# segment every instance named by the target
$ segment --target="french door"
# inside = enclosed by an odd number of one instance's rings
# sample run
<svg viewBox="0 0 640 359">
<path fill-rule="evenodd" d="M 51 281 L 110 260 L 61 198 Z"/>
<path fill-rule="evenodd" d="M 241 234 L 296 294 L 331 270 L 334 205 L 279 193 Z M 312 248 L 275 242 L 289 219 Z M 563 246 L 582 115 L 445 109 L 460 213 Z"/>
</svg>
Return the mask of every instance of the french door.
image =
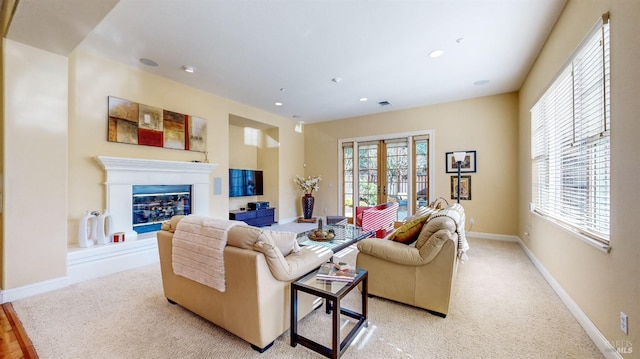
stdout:
<svg viewBox="0 0 640 359">
<path fill-rule="evenodd" d="M 416 208 L 427 205 L 430 197 L 429 174 L 429 134 L 420 134 L 418 135 L 400 136 L 380 139 L 346 140 L 341 142 L 341 155 L 342 181 L 341 186 L 343 211 L 345 216 L 353 218 L 355 211 L 355 206 L 372 206 L 386 202 L 399 202 L 399 208 L 397 220 L 401 221 L 407 216 L 415 212 Z"/>
</svg>

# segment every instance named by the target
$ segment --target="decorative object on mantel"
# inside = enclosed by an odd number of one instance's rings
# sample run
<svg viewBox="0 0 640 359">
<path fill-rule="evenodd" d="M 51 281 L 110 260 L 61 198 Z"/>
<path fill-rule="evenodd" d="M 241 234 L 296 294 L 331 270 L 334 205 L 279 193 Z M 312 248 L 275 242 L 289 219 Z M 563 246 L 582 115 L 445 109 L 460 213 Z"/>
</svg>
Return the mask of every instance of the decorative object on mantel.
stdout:
<svg viewBox="0 0 640 359">
<path fill-rule="evenodd" d="M 117 232 L 113 234 L 113 242 L 124 242 L 125 240 L 125 233 L 123 232 Z"/>
<path fill-rule="evenodd" d="M 312 218 L 312 216 L 314 205 L 314 198 L 312 195 L 313 191 L 319 190 L 319 183 L 321 179 L 320 175 L 316 176 L 310 176 L 306 179 L 303 178 L 297 175 L 294 180 L 294 181 L 304 193 L 304 195 L 301 200 L 303 213 L 303 218 L 307 220 Z"/>
<path fill-rule="evenodd" d="M 109 213 L 107 209 L 104 209 L 104 212 L 97 217 L 97 227 L 96 234 L 97 234 L 96 238 L 97 244 L 106 244 L 112 242 L 113 226 L 113 222 L 111 214 Z"/>
<path fill-rule="evenodd" d="M 113 226 L 113 221 L 111 215 L 106 208 L 102 214 L 98 211 L 86 211 L 86 215 L 80 220 L 78 236 L 79 247 L 84 248 L 90 247 L 94 245 L 103 245 L 112 242 Z"/>
<path fill-rule="evenodd" d="M 207 153 L 206 142 L 207 123 L 205 119 L 189 115 L 174 112 L 109 96 L 108 101 L 108 141 L 168 148 L 201 152 Z"/>
<path fill-rule="evenodd" d="M 79 226 L 78 237 L 79 245 L 81 248 L 85 248 L 90 247 L 96 244 L 97 230 L 97 218 L 95 212 L 91 212 L 87 210 L 85 215 L 81 218 Z"/>
<path fill-rule="evenodd" d="M 464 153 L 464 159 L 461 160 L 460 172 L 465 173 L 472 173 L 476 172 L 476 151 L 462 151 L 458 152 L 446 152 L 446 173 L 457 173 L 458 169 L 458 159 L 454 158 L 454 153 Z"/>
</svg>

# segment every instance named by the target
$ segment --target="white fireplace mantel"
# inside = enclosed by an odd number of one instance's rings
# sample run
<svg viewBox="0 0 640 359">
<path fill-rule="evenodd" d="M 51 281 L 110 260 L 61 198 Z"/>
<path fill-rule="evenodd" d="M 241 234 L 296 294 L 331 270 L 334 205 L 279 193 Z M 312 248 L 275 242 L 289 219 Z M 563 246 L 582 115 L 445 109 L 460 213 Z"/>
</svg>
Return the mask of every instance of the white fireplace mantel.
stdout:
<svg viewBox="0 0 640 359">
<path fill-rule="evenodd" d="M 191 214 L 209 216 L 209 205 L 210 173 L 218 165 L 210 163 L 170 161 L 102 156 L 96 158 L 106 171 L 106 208 L 112 216 L 114 231 L 119 232 L 125 232 L 126 241 L 137 240 L 137 233 L 133 230 L 132 199 L 132 185 L 192 185 L 191 208 Z"/>
<path fill-rule="evenodd" d="M 209 183 L 209 173 L 218 165 L 209 163 L 154 160 L 146 159 L 98 156 L 98 160 L 107 173 L 107 184 L 185 184 L 184 180 L 195 181 L 194 183 Z M 158 183 L 156 176 L 162 176 L 165 181 L 174 181 L 170 183 Z M 139 183 L 139 181 L 144 181 L 144 183 Z"/>
<path fill-rule="evenodd" d="M 132 185 L 191 185 L 191 213 L 208 216 L 210 199 L 210 177 L 212 170 L 218 165 L 198 162 L 185 162 L 99 156 L 95 158 L 106 171 L 106 209 L 111 213 L 114 232 L 125 232 L 125 242 L 96 245 L 86 248 L 71 246 L 67 253 L 67 276 L 66 281 L 46 285 L 41 288 L 31 288 L 15 295 L 17 299 L 86 280 L 159 262 L 156 238 L 153 234 L 139 238 L 133 227 L 132 203 L 133 199 Z"/>
</svg>

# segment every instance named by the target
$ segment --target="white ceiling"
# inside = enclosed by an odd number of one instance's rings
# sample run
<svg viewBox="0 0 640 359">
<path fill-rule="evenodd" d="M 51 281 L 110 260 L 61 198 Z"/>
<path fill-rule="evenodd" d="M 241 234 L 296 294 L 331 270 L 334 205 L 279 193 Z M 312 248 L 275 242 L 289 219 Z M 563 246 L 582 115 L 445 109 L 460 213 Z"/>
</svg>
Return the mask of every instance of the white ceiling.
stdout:
<svg viewBox="0 0 640 359">
<path fill-rule="evenodd" d="M 331 120 L 510 92 L 518 90 L 567 0 L 203 0 L 21 0 L 9 31 L 8 38 L 50 51 L 67 55 L 77 47 L 223 97 L 298 121 L 309 123 Z M 149 67 L 138 62 L 143 57 L 157 61 L 159 67 Z M 435 59 L 427 56 L 434 49 L 444 49 L 444 55 Z M 180 70 L 183 64 L 195 66 L 197 70 L 193 75 Z M 390 106 L 379 106 L 380 101 L 390 101 Z M 483 80 L 490 82 L 480 86 L 473 83 Z"/>
</svg>

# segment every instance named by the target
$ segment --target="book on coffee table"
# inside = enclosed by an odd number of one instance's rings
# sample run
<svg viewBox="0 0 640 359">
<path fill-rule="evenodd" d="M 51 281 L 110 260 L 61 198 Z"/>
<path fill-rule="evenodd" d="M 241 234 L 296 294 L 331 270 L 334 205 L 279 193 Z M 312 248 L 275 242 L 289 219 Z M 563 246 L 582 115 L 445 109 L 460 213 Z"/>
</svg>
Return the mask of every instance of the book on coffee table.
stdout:
<svg viewBox="0 0 640 359">
<path fill-rule="evenodd" d="M 341 266 L 342 269 L 340 269 L 333 263 L 324 263 L 319 269 L 316 277 L 318 280 L 339 281 L 345 281 L 350 282 L 354 280 L 356 274 L 354 269 L 346 266 Z"/>
</svg>

